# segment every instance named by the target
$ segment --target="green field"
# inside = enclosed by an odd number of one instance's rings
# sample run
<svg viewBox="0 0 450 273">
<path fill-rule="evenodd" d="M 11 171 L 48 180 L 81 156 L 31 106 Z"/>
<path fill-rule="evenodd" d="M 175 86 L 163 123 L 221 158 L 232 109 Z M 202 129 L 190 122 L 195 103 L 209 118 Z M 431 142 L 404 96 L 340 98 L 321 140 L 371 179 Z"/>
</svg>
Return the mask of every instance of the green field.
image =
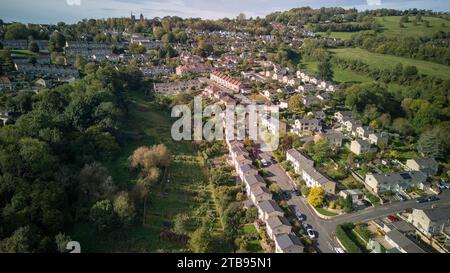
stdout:
<svg viewBox="0 0 450 273">
<path fill-rule="evenodd" d="M 353 34 L 354 35 L 359 33 L 361 32 L 332 32 L 331 31 L 330 36 L 335 38 L 340 39 L 346 40 L 351 38 Z M 321 35 L 323 37 L 327 37 L 327 33 L 325 32 L 318 32 L 315 34 Z"/>
<path fill-rule="evenodd" d="M 345 70 L 340 68 L 336 66 L 333 66 L 334 76 L 333 80 L 340 83 L 360 83 L 372 81 L 372 79 L 371 78 L 360 73 L 357 73 L 349 70 Z M 302 62 L 302 64 L 304 68 L 307 72 L 311 74 L 315 74 L 317 71 L 317 66 L 318 62 L 316 61 L 311 61 L 309 62 Z"/>
<path fill-rule="evenodd" d="M 430 27 L 426 27 L 422 21 L 416 25 L 413 24 L 414 16 L 409 17 L 410 23 L 405 23 L 403 28 L 400 27 L 399 23 L 401 16 L 385 16 L 383 17 L 375 17 L 375 19 L 382 27 L 382 33 L 388 36 L 405 36 L 424 37 L 428 37 L 432 35 L 438 31 L 442 31 L 446 32 L 450 31 L 450 22 L 444 19 L 433 17 L 422 17 L 422 19 L 430 22 Z M 359 32 L 331 32 L 331 37 L 342 39 L 346 40 L 351 38 L 355 34 L 365 32 L 364 30 Z M 327 32 L 318 32 L 316 33 L 324 37 L 327 36 Z"/>
<path fill-rule="evenodd" d="M 134 137 L 123 146 L 119 157 L 107 162 L 102 162 L 109 170 L 115 183 L 121 188 L 130 188 L 136 182 L 135 178 L 129 171 L 127 160 L 135 148 L 144 145 L 152 145 L 160 143 L 164 143 L 175 157 L 165 176 L 170 180 L 165 179 L 152 188 L 147 207 L 146 224 L 142 224 L 142 214 L 138 216 L 138 222 L 134 227 L 108 235 L 97 234 L 89 223 L 78 223 L 71 233 L 72 239 L 80 242 L 83 252 L 187 252 L 187 246 L 183 243 L 170 243 L 161 241 L 159 235 L 161 231 L 172 226 L 174 217 L 180 213 L 187 213 L 191 219 L 200 221 L 202 217 L 208 214 L 212 216 L 211 231 L 214 238 L 214 252 L 229 252 L 228 246 L 224 244 L 222 229 L 208 185 L 206 170 L 202 163 L 202 161 L 187 143 L 174 142 L 170 135 L 172 121 L 168 112 L 149 102 L 141 95 L 133 95 L 130 107 L 130 117 L 124 130 Z"/>
<path fill-rule="evenodd" d="M 445 65 L 419 60 L 412 59 L 390 55 L 374 53 L 358 48 L 341 48 L 337 49 L 330 49 L 337 57 L 359 60 L 373 67 L 381 69 L 387 69 L 393 68 L 399 63 L 403 64 L 403 66 L 413 65 L 417 67 L 419 73 L 427 75 L 431 75 L 439 77 L 443 79 L 450 79 L 450 67 Z"/>
<path fill-rule="evenodd" d="M 410 22 L 404 24 L 405 28 L 400 28 L 399 24 L 400 16 L 388 16 L 384 17 L 375 17 L 377 21 L 381 24 L 383 28 L 382 33 L 391 36 L 406 36 L 423 37 L 427 37 L 432 35 L 438 31 L 450 31 L 450 22 L 444 19 L 433 17 L 422 17 L 422 19 L 430 22 L 430 27 L 426 27 L 423 23 L 418 23 L 418 25 L 413 25 L 414 16 L 409 17 Z"/>
</svg>

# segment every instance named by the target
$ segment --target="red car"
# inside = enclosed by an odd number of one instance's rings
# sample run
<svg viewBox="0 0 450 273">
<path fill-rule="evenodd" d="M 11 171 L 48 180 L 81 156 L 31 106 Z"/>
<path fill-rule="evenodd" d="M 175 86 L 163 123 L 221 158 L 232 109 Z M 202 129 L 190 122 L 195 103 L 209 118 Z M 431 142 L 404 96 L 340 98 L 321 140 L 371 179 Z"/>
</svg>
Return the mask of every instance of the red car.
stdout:
<svg viewBox="0 0 450 273">
<path fill-rule="evenodd" d="M 397 217 L 393 215 L 390 215 L 387 217 L 390 222 L 394 222 L 398 221 L 398 218 Z"/>
</svg>

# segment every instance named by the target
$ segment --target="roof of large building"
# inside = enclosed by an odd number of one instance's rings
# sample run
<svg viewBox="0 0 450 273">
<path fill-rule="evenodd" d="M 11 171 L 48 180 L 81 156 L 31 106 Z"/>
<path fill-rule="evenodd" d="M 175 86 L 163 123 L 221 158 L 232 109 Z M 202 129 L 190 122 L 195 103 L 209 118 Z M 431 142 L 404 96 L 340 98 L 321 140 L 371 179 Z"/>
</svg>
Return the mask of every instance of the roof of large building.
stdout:
<svg viewBox="0 0 450 273">
<path fill-rule="evenodd" d="M 267 225 L 271 227 L 273 229 L 275 229 L 281 226 L 287 226 L 291 227 L 291 225 L 287 218 L 283 217 L 285 216 L 280 216 L 276 215 L 278 216 L 273 216 L 269 217 L 267 221 Z"/>
<path fill-rule="evenodd" d="M 409 172 L 400 172 L 386 173 L 378 174 L 380 173 L 373 174 L 369 174 L 374 177 L 375 180 L 379 182 L 390 183 L 395 183 L 403 181 L 413 181 L 422 182 L 426 181 L 426 175 L 419 171 L 413 171 Z"/>
<path fill-rule="evenodd" d="M 211 73 L 213 75 L 234 85 L 241 85 L 241 81 L 240 81 L 229 76 L 219 71 L 215 71 Z"/>
<path fill-rule="evenodd" d="M 328 178 L 323 174 L 317 170 L 313 167 L 306 167 L 308 168 L 304 168 L 303 171 L 310 176 L 313 180 L 322 185 L 323 184 L 330 183 L 334 183 L 333 181 Z"/>
<path fill-rule="evenodd" d="M 271 191 L 266 187 L 258 184 L 255 184 L 250 187 L 250 190 L 254 196 L 258 196 L 260 195 L 267 194 L 272 195 Z"/>
<path fill-rule="evenodd" d="M 266 212 L 267 213 L 275 212 L 279 212 L 283 213 L 283 211 L 279 206 L 274 200 L 265 200 L 267 201 L 262 201 L 258 203 L 258 206 L 261 210 Z"/>
<path fill-rule="evenodd" d="M 250 164 L 246 163 L 239 165 L 239 168 L 242 172 L 255 171 L 257 172 L 257 168 L 254 166 Z"/>
<path fill-rule="evenodd" d="M 434 168 L 438 166 L 439 165 L 437 161 L 435 159 L 431 158 L 418 158 L 416 159 L 408 159 L 407 162 L 414 162 L 422 168 Z"/>
<path fill-rule="evenodd" d="M 405 251 L 408 253 L 425 253 L 425 251 L 407 237 L 399 231 L 397 230 L 393 230 L 385 234 L 389 238 Z"/>
<path fill-rule="evenodd" d="M 446 206 L 444 207 L 439 207 L 435 208 L 425 209 L 423 211 L 431 221 L 435 221 L 450 220 L 450 206 Z"/>
<path fill-rule="evenodd" d="M 304 247 L 298 237 L 291 234 L 282 234 L 275 237 L 275 240 L 277 244 L 282 250 L 287 249 L 293 246 L 298 246 L 302 248 Z"/>
<path fill-rule="evenodd" d="M 252 174 L 245 174 L 244 177 L 245 182 L 251 187 L 251 186 L 256 184 L 261 183 L 264 185 L 265 185 L 265 181 L 264 180 L 261 176 Z"/>
<path fill-rule="evenodd" d="M 306 156 L 295 149 L 293 148 L 287 151 L 287 153 L 302 165 L 307 166 L 312 166 L 314 165 L 314 161 L 310 159 Z"/>
</svg>

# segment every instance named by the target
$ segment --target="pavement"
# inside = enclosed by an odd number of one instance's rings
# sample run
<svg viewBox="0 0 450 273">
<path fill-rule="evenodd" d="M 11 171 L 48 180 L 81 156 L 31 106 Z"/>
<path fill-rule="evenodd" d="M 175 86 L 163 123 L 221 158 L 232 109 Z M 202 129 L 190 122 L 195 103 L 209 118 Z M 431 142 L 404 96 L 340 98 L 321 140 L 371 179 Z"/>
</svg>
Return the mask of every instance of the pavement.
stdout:
<svg viewBox="0 0 450 273">
<path fill-rule="evenodd" d="M 326 253 L 335 253 L 335 248 L 340 246 L 337 242 L 334 234 L 337 225 L 349 222 L 355 223 L 368 221 L 372 219 L 383 217 L 403 211 L 407 209 L 418 208 L 430 208 L 433 206 L 441 206 L 450 205 L 450 190 L 447 190 L 438 196 L 441 200 L 437 201 L 418 204 L 415 200 L 411 200 L 400 202 L 393 202 L 379 206 L 367 208 L 350 213 L 337 216 L 330 219 L 324 219 L 318 216 L 309 205 L 304 197 L 291 194 L 288 204 L 296 207 L 306 218 L 304 222 L 310 225 L 315 232 L 317 237 L 314 241 L 313 245 L 319 252 Z M 263 168 L 268 174 L 268 178 L 278 184 L 281 190 L 290 192 L 295 186 L 294 182 L 290 180 L 279 163 L 274 162 Z M 271 155 L 268 153 L 259 155 L 264 158 Z"/>
</svg>

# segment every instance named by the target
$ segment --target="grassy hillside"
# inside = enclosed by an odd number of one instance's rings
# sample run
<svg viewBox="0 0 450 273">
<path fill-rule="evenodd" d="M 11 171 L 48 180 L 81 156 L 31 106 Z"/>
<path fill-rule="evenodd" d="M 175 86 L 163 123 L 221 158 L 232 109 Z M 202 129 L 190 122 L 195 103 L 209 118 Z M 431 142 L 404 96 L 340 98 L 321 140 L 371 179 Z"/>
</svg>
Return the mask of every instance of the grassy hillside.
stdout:
<svg viewBox="0 0 450 273">
<path fill-rule="evenodd" d="M 342 69 L 336 66 L 333 66 L 334 76 L 333 80 L 340 83 L 360 83 L 372 81 L 372 79 L 371 78 L 360 73 L 358 73 L 351 71 Z M 308 62 L 302 62 L 303 69 L 304 69 L 309 73 L 314 75 L 317 71 L 317 66 L 318 62 L 316 61 L 312 61 Z"/>
<path fill-rule="evenodd" d="M 430 62 L 400 57 L 389 55 L 373 53 L 367 51 L 359 48 L 340 48 L 338 49 L 333 49 L 331 50 L 336 56 L 344 58 L 352 59 L 356 59 L 361 61 L 369 65 L 380 69 L 389 68 L 393 68 L 396 64 L 401 63 L 405 66 L 412 65 L 416 66 L 420 74 L 437 76 L 443 79 L 450 79 L 450 67 L 448 66 Z"/>
<path fill-rule="evenodd" d="M 382 33 L 388 36 L 406 36 L 423 37 L 427 37 L 432 35 L 438 31 L 450 31 L 450 22 L 444 19 L 433 17 L 422 17 L 422 19 L 430 22 L 430 27 L 426 27 L 423 22 L 416 25 L 414 25 L 412 21 L 416 18 L 413 16 L 409 16 L 410 22 L 404 24 L 404 28 L 399 27 L 400 16 L 386 16 L 384 17 L 375 17 L 375 19 L 378 23 L 382 25 Z M 340 39 L 350 39 L 352 35 L 362 32 L 332 32 L 331 35 L 332 37 Z M 318 32 L 319 35 L 326 36 L 326 32 Z"/>
<path fill-rule="evenodd" d="M 377 22 L 383 25 L 383 34 L 390 36 L 397 36 L 401 35 L 406 36 L 425 37 L 433 34 L 437 31 L 450 31 L 450 22 L 444 19 L 432 17 L 422 17 L 422 19 L 430 22 L 430 27 L 426 27 L 423 22 L 415 25 L 411 22 L 416 18 L 412 16 L 409 18 L 410 22 L 404 24 L 405 28 L 400 28 L 399 23 L 401 17 L 397 16 L 388 16 L 384 17 L 376 17 Z"/>
</svg>

